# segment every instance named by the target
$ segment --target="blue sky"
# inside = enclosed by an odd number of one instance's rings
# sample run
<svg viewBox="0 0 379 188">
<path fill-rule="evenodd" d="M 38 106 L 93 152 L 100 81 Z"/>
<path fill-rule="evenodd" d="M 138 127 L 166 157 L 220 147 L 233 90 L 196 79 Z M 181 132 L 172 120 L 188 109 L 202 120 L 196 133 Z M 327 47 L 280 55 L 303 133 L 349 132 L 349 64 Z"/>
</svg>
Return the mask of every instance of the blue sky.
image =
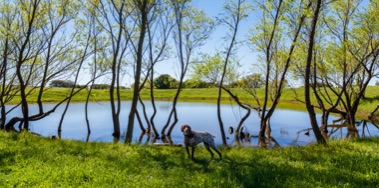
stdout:
<svg viewBox="0 0 379 188">
<path fill-rule="evenodd" d="M 229 44 L 230 40 L 225 40 L 224 37 L 227 36 L 227 30 L 223 25 L 219 25 L 211 36 L 211 37 L 196 53 L 201 52 L 203 53 L 214 54 L 218 50 L 224 50 Z M 246 75 L 252 74 L 258 71 L 259 67 L 251 65 L 258 60 L 256 55 L 250 48 L 246 46 L 239 46 L 237 52 L 237 56 L 242 66 L 240 69 L 241 74 Z M 210 17 L 214 19 L 218 16 L 223 12 L 222 6 L 225 0 L 192 0 L 191 4 L 199 9 L 201 9 Z M 177 61 L 176 57 L 172 57 L 171 59 L 161 62 L 156 65 L 155 72 L 156 70 L 155 77 L 161 74 L 168 74 L 177 79 L 179 79 L 179 75 Z M 246 20 L 242 21 L 239 28 L 238 39 L 239 41 L 247 39 L 247 35 L 249 30 L 254 24 L 253 23 L 258 18 L 253 16 L 255 15 L 250 15 Z M 125 76 L 124 80 L 122 85 L 130 86 L 130 84 L 134 82 L 134 78 L 127 76 Z M 191 72 L 187 72 L 187 78 L 191 77 Z M 377 79 L 374 79 L 370 85 L 374 85 Z M 364 0 L 362 5 L 366 5 L 368 0 Z M 173 53 L 176 54 L 174 46 L 173 48 Z M 191 57 L 195 57 L 198 55 L 195 54 Z"/>
<path fill-rule="evenodd" d="M 219 25 L 211 36 L 211 38 L 196 52 L 200 51 L 204 53 L 214 54 L 218 50 L 224 50 L 229 44 L 230 40 L 226 40 L 222 39 L 227 35 L 227 29 L 221 25 Z M 222 5 L 226 1 L 222 0 L 192 0 L 192 5 L 202 10 L 210 17 L 214 19 L 220 15 L 223 11 Z M 252 52 L 249 48 L 245 46 L 246 47 L 238 47 L 238 57 L 242 65 L 241 72 L 245 72 L 245 75 L 251 69 L 252 59 L 253 59 Z M 175 64 L 176 58 L 174 58 L 166 62 L 160 62 L 160 64 L 157 64 L 156 70 L 157 74 L 169 74 L 178 80 L 179 74 Z M 238 38 L 240 40 L 246 40 L 247 36 L 248 29 L 251 25 L 251 18 L 242 21 L 239 29 Z M 189 78 L 191 73 L 189 71 L 187 74 L 187 78 Z M 194 54 L 193 58 L 194 57 L 198 54 Z"/>
</svg>

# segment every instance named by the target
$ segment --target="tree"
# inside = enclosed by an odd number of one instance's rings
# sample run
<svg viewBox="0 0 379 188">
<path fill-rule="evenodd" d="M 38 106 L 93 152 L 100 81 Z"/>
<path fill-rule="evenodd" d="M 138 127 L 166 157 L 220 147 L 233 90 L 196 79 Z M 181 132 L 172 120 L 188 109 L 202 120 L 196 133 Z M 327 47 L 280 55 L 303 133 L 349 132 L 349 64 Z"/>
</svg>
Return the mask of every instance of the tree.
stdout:
<svg viewBox="0 0 379 188">
<path fill-rule="evenodd" d="M 74 96 L 76 85 L 78 81 L 79 76 L 84 63 L 90 55 L 91 54 L 92 54 L 91 50 L 90 45 L 94 37 L 92 31 L 94 22 L 88 22 L 87 27 L 82 28 L 83 30 L 88 32 L 86 32 L 80 33 L 78 37 L 81 42 L 82 40 L 83 44 L 83 48 L 75 52 L 75 57 L 78 57 L 77 61 L 74 61 L 78 64 L 77 65 L 76 73 L 74 73 L 75 76 L 72 88 L 71 87 L 70 96 Z M 61 137 L 60 135 L 64 118 L 69 106 L 71 101 L 71 97 L 67 100 L 67 102 L 61 117 L 58 128 L 58 136 Z M 80 28 L 82 27 L 77 27 Z"/>
<path fill-rule="evenodd" d="M 254 73 L 254 74 L 246 76 L 239 80 L 233 83 L 233 87 L 238 87 L 242 88 L 251 89 L 262 88 L 264 85 L 264 80 L 261 74 L 257 73 Z"/>
<path fill-rule="evenodd" d="M 356 132 L 355 119 L 360 100 L 364 98 L 364 93 L 369 82 L 378 74 L 377 59 L 378 46 L 377 21 L 372 17 L 376 17 L 377 11 L 377 4 L 371 3 L 366 7 L 361 6 L 360 1 L 350 0 L 333 2 L 327 8 L 328 12 L 323 15 L 323 22 L 319 23 L 320 27 L 316 33 L 317 41 L 314 46 L 310 74 L 310 85 L 312 92 L 316 99 L 316 103 L 311 105 L 322 110 L 321 127 L 325 136 L 328 136 L 328 119 L 330 113 L 337 113 L 342 117 L 338 120 L 333 120 L 333 124 L 338 121 L 343 121 L 348 130 L 348 136 L 354 136 L 357 134 L 349 134 Z M 304 72 L 305 68 L 300 68 L 298 72 Z"/>
<path fill-rule="evenodd" d="M 114 130 L 113 134 L 115 141 L 119 140 L 120 136 L 120 122 L 119 118 L 121 109 L 121 104 L 120 91 L 119 89 L 121 76 L 120 74 L 122 67 L 123 59 L 127 50 L 130 39 L 130 34 L 127 29 L 126 20 L 130 17 L 132 9 L 124 0 L 120 1 L 110 1 L 102 0 L 97 3 L 93 2 L 89 3 L 90 6 L 88 8 L 96 18 L 98 24 L 104 33 L 102 34 L 108 37 L 109 41 L 108 45 L 103 51 L 110 51 L 106 54 L 111 54 L 106 57 L 107 64 L 111 74 L 111 79 L 109 87 L 109 92 L 113 125 Z"/>
<path fill-rule="evenodd" d="M 139 27 L 138 41 L 136 51 L 136 56 L 134 76 L 134 81 L 133 96 L 128 122 L 126 135 L 125 142 L 127 143 L 131 143 L 133 134 L 134 124 L 134 120 L 137 110 L 137 106 L 139 98 L 140 98 L 139 93 L 141 88 L 140 83 L 142 68 L 143 55 L 144 51 L 144 43 L 148 28 L 147 26 L 148 22 L 148 16 L 153 7 L 157 4 L 154 2 L 147 0 L 142 0 L 140 1 L 134 1 L 133 7 L 138 10 L 137 23 Z"/>
<path fill-rule="evenodd" d="M 154 68 L 157 63 L 165 59 L 169 56 L 169 48 L 167 48 L 170 35 L 172 30 L 174 26 L 174 22 L 170 15 L 172 10 L 170 6 L 168 6 L 170 2 L 166 1 L 157 1 L 156 5 L 152 8 L 151 13 L 148 20 L 147 27 L 147 34 L 148 42 L 147 47 L 148 53 L 148 62 L 145 79 L 141 83 L 140 89 L 145 88 L 150 88 L 150 95 L 153 111 L 149 119 L 144 103 L 141 97 L 139 99 L 140 103 L 142 106 L 143 112 L 147 125 L 148 125 L 147 130 L 144 129 L 140 120 L 140 125 L 143 132 L 150 134 L 151 130 L 154 132 L 156 138 L 160 138 L 159 133 L 155 126 L 154 120 L 157 110 L 155 103 L 154 92 Z"/>
<path fill-rule="evenodd" d="M 13 45 L 11 45 L 12 41 L 12 26 L 13 28 L 15 23 L 14 19 L 17 14 L 15 9 L 9 9 L 9 4 L 5 2 L 0 5 L 0 46 L 2 58 L 1 57 L 0 76 L 1 85 L 0 88 L 1 92 L 0 93 L 1 114 L 0 121 L 0 127 L 2 130 L 5 126 L 6 120 L 6 116 L 7 112 L 5 107 L 6 103 L 10 101 L 19 91 L 18 87 L 14 87 L 15 77 L 15 68 L 10 60 L 10 57 L 14 49 Z"/>
<path fill-rule="evenodd" d="M 101 52 L 105 50 L 107 46 L 102 44 L 106 41 L 101 36 L 103 29 L 96 24 L 96 19 L 100 16 L 99 12 L 96 6 L 91 5 L 84 2 L 83 4 L 86 9 L 83 13 L 87 19 L 89 27 L 90 32 L 93 36 L 93 42 L 90 46 L 93 52 L 93 61 L 88 63 L 89 68 L 91 76 L 91 84 L 88 90 L 85 105 L 85 116 L 87 127 L 87 142 L 89 139 L 90 133 L 91 133 L 89 116 L 88 113 L 88 106 L 90 97 L 93 89 L 107 89 L 111 88 L 109 84 L 95 84 L 98 75 L 104 74 L 108 70 L 102 65 L 106 64 L 105 58 L 101 58 Z"/>
<path fill-rule="evenodd" d="M 314 109 L 314 108 L 311 103 L 310 96 L 310 87 L 311 67 L 312 59 L 314 42 L 317 24 L 321 8 L 322 0 L 317 0 L 316 5 L 312 18 L 311 26 L 310 30 L 309 39 L 307 58 L 305 70 L 304 91 L 305 102 L 308 113 L 310 118 L 311 126 L 318 143 L 326 144 L 326 142 L 323 136 L 322 135 L 317 123 L 316 116 Z"/>
<path fill-rule="evenodd" d="M 154 80 L 154 86 L 158 89 L 172 89 L 177 88 L 177 81 L 169 75 L 167 74 L 163 74 L 161 75 L 155 79 Z"/>
<path fill-rule="evenodd" d="M 207 54 L 202 54 L 199 59 L 194 61 L 191 68 L 193 73 L 192 78 L 194 79 L 196 78 L 205 81 L 205 82 L 215 86 L 219 86 L 224 67 L 224 61 L 225 57 L 221 52 L 217 52 L 213 55 Z M 237 72 L 238 66 L 239 68 L 239 63 L 233 59 L 231 57 L 231 60 L 229 60 L 229 64 L 227 67 L 223 82 L 227 85 L 231 85 L 233 81 L 237 79 L 239 75 Z"/>
<path fill-rule="evenodd" d="M 53 87 L 60 87 L 69 88 L 73 86 L 75 84 L 71 81 L 59 80 L 53 80 L 50 82 L 50 86 Z"/>
<path fill-rule="evenodd" d="M 244 105 L 238 100 L 237 96 L 232 93 L 229 89 L 224 86 L 226 77 L 229 71 L 231 62 L 234 54 L 234 50 L 236 49 L 237 37 L 238 32 L 241 20 L 245 19 L 248 15 L 251 7 L 245 0 L 237 0 L 236 2 L 233 0 L 227 0 L 223 7 L 225 11 L 223 17 L 219 20 L 228 27 L 230 33 L 228 33 L 228 38 L 231 38 L 228 45 L 225 48 L 225 56 L 223 62 L 223 68 L 222 68 L 220 80 L 218 84 L 217 112 L 218 121 L 223 142 L 224 145 L 227 145 L 225 132 L 223 123 L 221 115 L 221 104 L 222 90 L 225 90 L 235 101 L 241 107 L 248 111 L 246 115 L 242 118 L 237 128 L 236 132 L 238 132 L 242 124 L 247 118 L 250 114 L 250 109 Z"/>
<path fill-rule="evenodd" d="M 183 85 L 185 85 L 182 87 L 187 88 L 209 88 L 215 86 L 209 83 L 204 81 L 203 81 L 197 78 L 190 78 L 192 79 L 187 79 L 184 83 Z"/>
<path fill-rule="evenodd" d="M 286 77 L 289 69 L 293 61 L 293 55 L 297 46 L 297 42 L 301 35 L 302 28 L 305 23 L 305 19 L 312 3 L 312 1 L 306 4 L 303 0 L 297 3 L 278 0 L 280 1 L 272 1 L 257 3 L 257 7 L 262 11 L 260 25 L 255 29 L 253 35 L 249 38 L 254 49 L 256 49 L 262 54 L 260 57 L 263 63 L 263 69 L 264 81 L 263 85 L 264 89 L 264 97 L 261 101 L 257 94 L 255 87 L 245 88 L 246 91 L 253 95 L 258 106 L 256 109 L 260 118 L 260 128 L 259 135 L 261 144 L 265 146 L 266 139 L 275 141 L 270 135 L 271 130 L 270 119 L 275 111 L 276 107 L 280 100 L 283 88 L 284 88 L 287 82 Z"/>
<path fill-rule="evenodd" d="M 177 91 L 174 97 L 173 102 L 172 108 L 169 114 L 169 116 L 161 132 L 162 136 L 170 136 L 171 132 L 178 121 L 176 106 L 181 89 L 182 91 L 184 79 L 187 73 L 188 68 L 191 61 L 191 57 L 196 49 L 204 44 L 207 39 L 208 39 L 214 28 L 214 24 L 213 20 L 207 17 L 203 11 L 198 10 L 190 5 L 188 0 L 183 0 L 179 1 L 175 0 L 170 0 L 170 4 L 173 9 L 173 17 L 175 21 L 175 26 L 173 29 L 173 36 L 175 43 L 176 50 L 178 59 L 179 69 L 179 81 Z M 169 126 L 169 129 L 166 133 L 166 130 Z"/>
<path fill-rule="evenodd" d="M 334 71 L 334 73 L 328 72 L 328 78 L 322 81 L 328 84 L 328 88 L 338 97 L 335 103 L 342 107 L 341 110 L 333 110 L 342 115 L 348 123 L 348 130 L 356 130 L 355 123 L 355 116 L 358 110 L 359 103 L 364 97 L 365 91 L 369 83 L 374 77 L 378 75 L 378 54 L 379 50 L 378 35 L 378 22 L 376 18 L 378 15 L 377 9 L 379 6 L 378 2 L 371 2 L 360 12 L 361 1 L 351 0 L 345 0 L 347 1 L 335 2 L 332 7 L 332 15 L 326 18 L 327 31 L 336 39 L 327 45 L 328 48 L 325 59 L 327 63 Z M 338 79 L 332 76 L 338 74 Z"/>
<path fill-rule="evenodd" d="M 44 87 L 53 79 L 61 79 L 70 74 L 71 69 L 83 58 L 74 56 L 80 54 L 81 44 L 80 38 L 76 38 L 80 29 L 77 28 L 66 30 L 74 20 L 79 21 L 81 17 L 76 17 L 78 9 L 76 2 L 66 1 L 55 2 L 55 1 L 37 1 L 23 1 L 11 2 L 5 6 L 10 10 L 14 10 L 16 13 L 11 21 L 15 21 L 11 25 L 13 33 L 9 35 L 11 43 L 15 48 L 11 53 L 13 58 L 6 59 L 16 66 L 13 74 L 16 78 L 15 82 L 9 80 L 8 83 L 19 85 L 20 94 L 22 99 L 21 104 L 23 115 L 22 117 L 14 117 L 4 126 L 11 129 L 18 122 L 24 123 L 24 130 L 28 130 L 29 121 L 35 121 L 48 116 L 55 111 L 55 109 L 88 85 L 85 85 L 61 101 L 52 108 L 48 110 L 43 109 L 42 98 L 43 94 L 48 88 Z M 39 108 L 39 112 L 30 116 L 27 95 L 38 89 L 38 94 L 37 103 Z M 55 3 L 59 3 L 58 7 Z"/>
<path fill-rule="evenodd" d="M 38 23 L 43 15 L 44 11 L 42 9 L 41 0 L 33 0 L 30 2 L 26 2 L 18 4 L 19 8 L 19 13 L 17 16 L 20 22 L 26 24 L 21 26 L 22 28 L 21 30 L 15 31 L 19 38 L 15 45 L 17 45 L 15 53 L 16 63 L 16 70 L 17 80 L 20 87 L 21 106 L 22 110 L 23 118 L 24 129 L 27 130 L 29 129 L 29 108 L 27 98 L 26 88 L 28 84 L 31 75 L 35 67 L 38 55 L 41 53 L 42 47 L 42 42 L 40 39 L 41 29 Z M 26 68 L 26 72 L 24 71 Z"/>
<path fill-rule="evenodd" d="M 192 80 L 197 80 L 201 81 L 210 86 L 219 88 L 222 80 L 222 84 L 221 86 L 222 90 L 225 90 L 241 107 L 246 109 L 245 106 L 240 103 L 238 97 L 231 92 L 228 88 L 232 85 L 239 76 L 238 69 L 240 63 L 232 58 L 233 57 L 228 58 L 228 65 L 225 70 L 225 63 L 226 55 L 220 52 L 218 52 L 213 55 L 207 54 L 202 54 L 202 56 L 192 64 L 192 72 L 193 70 Z M 226 137 L 224 143 L 226 146 Z M 223 80 L 221 79 L 223 75 Z M 226 134 L 221 134 L 224 135 Z"/>
<path fill-rule="evenodd" d="M 360 101 L 364 98 L 365 91 L 370 81 L 379 74 L 379 56 L 379 28 L 377 16 L 379 15 L 378 11 L 379 3 L 372 0 L 363 13 L 359 14 L 356 23 L 356 27 L 353 28 L 348 37 L 346 58 L 351 58 L 352 63 L 344 70 L 344 74 L 351 77 L 351 81 L 345 83 L 346 88 L 343 92 L 343 96 L 342 105 L 347 113 L 348 120 L 351 126 L 350 128 L 354 127 L 356 118 L 355 118 Z M 359 0 L 357 5 L 359 7 Z"/>
</svg>

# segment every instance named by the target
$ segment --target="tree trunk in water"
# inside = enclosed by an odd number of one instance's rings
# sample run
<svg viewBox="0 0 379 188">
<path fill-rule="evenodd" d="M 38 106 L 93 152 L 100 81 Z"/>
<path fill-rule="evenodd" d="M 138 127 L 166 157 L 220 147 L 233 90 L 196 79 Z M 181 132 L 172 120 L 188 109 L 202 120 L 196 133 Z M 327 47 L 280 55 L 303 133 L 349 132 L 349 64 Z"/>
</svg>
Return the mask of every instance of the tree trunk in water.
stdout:
<svg viewBox="0 0 379 188">
<path fill-rule="evenodd" d="M 136 110 L 135 114 L 137 118 L 138 123 L 140 126 L 141 131 L 142 129 L 142 133 L 146 133 L 146 129 L 143 127 L 143 123 L 138 110 Z"/>
<path fill-rule="evenodd" d="M 2 98 L 1 97 L 0 103 L 1 101 L 1 110 L 0 125 L 0 130 L 4 129 L 6 121 L 6 116 L 5 105 Z"/>
<path fill-rule="evenodd" d="M 221 115 L 221 92 L 222 84 L 221 82 L 218 90 L 217 108 L 217 116 L 219 124 L 219 126 L 222 138 L 223 145 L 227 146 L 227 142 L 225 133 L 224 126 Z"/>
<path fill-rule="evenodd" d="M 110 97 L 111 109 L 113 125 L 114 132 L 113 133 L 114 140 L 119 140 L 120 136 L 120 124 L 118 110 L 121 107 L 118 105 L 116 106 L 114 94 L 114 88 L 115 78 L 116 77 L 112 78 L 112 83 L 113 83 L 110 87 Z M 118 98 L 117 100 L 119 100 Z"/>
<path fill-rule="evenodd" d="M 4 129 L 6 121 L 6 116 L 5 103 L 4 99 L 5 95 L 6 85 L 9 84 L 6 79 L 7 71 L 8 50 L 8 44 L 9 40 L 8 37 L 6 37 L 4 46 L 3 47 L 3 58 L 2 65 L 0 73 L 1 73 L 2 81 L 2 87 L 0 95 L 1 114 L 0 121 L 0 128 L 1 130 Z"/>
<path fill-rule="evenodd" d="M 153 109 L 153 113 L 150 118 L 150 123 L 154 132 L 156 138 L 159 138 L 160 137 L 158 132 L 155 126 L 154 119 L 156 115 L 157 111 L 155 103 L 154 94 L 154 86 L 153 82 L 154 76 L 154 69 L 152 69 L 150 83 L 150 90 L 151 102 Z"/>
<path fill-rule="evenodd" d="M 26 92 L 25 94 L 26 87 L 23 80 L 21 73 L 21 67 L 17 67 L 17 76 L 19 80 L 20 84 L 20 92 L 21 102 L 22 112 L 24 121 L 24 130 L 28 131 L 29 129 L 29 114 L 28 103 L 26 97 Z"/>
<path fill-rule="evenodd" d="M 85 118 L 87 126 L 87 134 L 89 135 L 91 132 L 89 119 L 88 114 L 88 108 L 89 98 L 91 94 L 92 88 L 92 86 L 91 86 L 86 99 L 85 106 Z"/>
<path fill-rule="evenodd" d="M 309 39 L 309 44 L 307 58 L 305 73 L 305 85 L 304 91 L 306 107 L 309 115 L 310 119 L 311 126 L 318 143 L 326 144 L 326 142 L 323 136 L 322 135 L 317 123 L 316 116 L 313 105 L 311 104 L 310 95 L 310 78 L 311 74 L 310 74 L 312 59 L 314 42 L 315 34 L 319 13 L 321 6 L 321 0 L 317 0 L 316 10 L 315 11 L 313 17 L 312 22 Z"/>
<path fill-rule="evenodd" d="M 171 133 L 173 129 L 177 123 L 178 122 L 178 118 L 176 108 L 175 106 L 174 116 L 174 120 L 168 131 L 167 135 L 169 138 L 170 140 L 171 136 Z"/>
<path fill-rule="evenodd" d="M 147 28 L 146 25 L 148 20 L 147 16 L 148 12 L 147 8 L 148 0 L 143 0 L 143 1 L 140 8 L 141 14 L 141 26 L 139 39 L 138 43 L 137 54 L 136 68 L 135 75 L 133 97 L 130 111 L 128 120 L 128 124 L 127 129 L 125 141 L 127 143 L 131 143 L 132 141 L 134 125 L 135 113 L 136 113 L 139 96 L 140 88 L 139 89 L 141 75 L 142 63 L 143 58 L 142 57 L 144 49 L 143 50 L 143 45 L 146 32 Z"/>
<path fill-rule="evenodd" d="M 328 129 L 327 129 L 329 114 L 330 112 L 327 110 L 323 110 L 322 115 L 322 123 L 321 125 L 323 133 L 328 133 Z"/>
<path fill-rule="evenodd" d="M 93 81 L 88 92 L 85 105 L 85 116 L 87 127 L 87 132 L 89 136 L 91 132 L 89 119 L 88 114 L 88 106 L 89 100 L 93 87 L 94 81 Z"/>
<path fill-rule="evenodd" d="M 181 88 L 181 83 L 179 85 L 179 87 L 173 101 L 173 105 L 167 121 L 161 132 L 162 137 L 164 138 L 166 136 L 170 136 L 170 134 L 173 128 L 178 121 L 176 107 L 177 103 Z M 170 126 L 170 123 L 173 116 L 174 118 L 174 119 Z M 169 129 L 166 134 L 166 130 L 169 126 Z M 182 78 L 181 81 L 179 81 L 182 82 Z"/>
<path fill-rule="evenodd" d="M 235 134 L 236 141 L 239 141 L 239 135 L 241 131 L 241 128 L 243 124 L 250 115 L 251 111 L 251 109 L 245 105 L 240 102 L 239 98 L 235 95 L 228 89 L 224 87 L 221 88 L 228 93 L 239 106 L 247 111 L 245 115 L 243 116 L 238 124 L 236 129 Z"/>
<path fill-rule="evenodd" d="M 165 135 L 170 137 L 171 133 L 171 132 L 178 121 L 177 111 L 176 106 L 178 101 L 182 86 L 184 78 L 184 72 L 180 80 L 178 89 L 176 94 L 174 98 L 172 110 L 169 117 L 167 122 L 165 126 L 162 131 L 162 136 L 166 136 Z M 169 128 L 166 135 L 165 131 L 169 124 L 173 115 L 174 119 Z"/>
<path fill-rule="evenodd" d="M 179 85 L 176 93 L 173 100 L 173 104 L 172 109 L 169 116 L 167 121 L 161 133 L 163 137 L 166 136 L 170 136 L 171 132 L 178 121 L 176 106 L 178 101 L 179 97 L 183 84 L 184 79 L 185 71 L 183 71 L 179 81 Z M 172 123 L 170 124 L 172 116 L 174 117 L 174 119 Z M 167 134 L 165 130 L 168 128 L 169 124 L 170 126 L 169 129 L 167 132 Z"/>
<path fill-rule="evenodd" d="M 141 97 L 139 97 L 140 104 L 142 105 L 142 109 L 144 118 L 147 125 L 147 129 L 144 129 L 143 125 L 141 128 L 141 130 L 145 133 L 150 132 L 151 128 L 151 125 L 149 120 L 148 117 L 146 110 L 146 106 L 143 101 Z"/>
<path fill-rule="evenodd" d="M 268 139 L 270 138 L 266 137 L 266 133 L 270 133 L 267 131 L 272 129 L 269 127 L 268 126 L 269 122 L 269 118 L 268 118 L 261 117 L 260 124 L 260 130 L 258 136 L 259 139 L 262 144 L 265 143 L 266 143 L 266 138 Z M 267 117 L 267 115 L 265 116 Z M 268 134 L 267 136 L 269 136 Z"/>
</svg>

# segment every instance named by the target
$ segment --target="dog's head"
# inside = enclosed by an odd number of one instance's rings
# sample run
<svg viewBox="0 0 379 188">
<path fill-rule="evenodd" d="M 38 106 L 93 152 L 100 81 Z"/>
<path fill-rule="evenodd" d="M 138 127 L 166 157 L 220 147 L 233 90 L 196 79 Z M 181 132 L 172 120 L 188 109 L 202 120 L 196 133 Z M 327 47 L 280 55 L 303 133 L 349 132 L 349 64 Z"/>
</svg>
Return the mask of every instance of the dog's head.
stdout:
<svg viewBox="0 0 379 188">
<path fill-rule="evenodd" d="M 190 126 L 187 124 L 185 124 L 181 126 L 181 131 L 183 132 L 184 136 L 189 136 L 189 137 L 193 136 L 193 133 Z"/>
</svg>

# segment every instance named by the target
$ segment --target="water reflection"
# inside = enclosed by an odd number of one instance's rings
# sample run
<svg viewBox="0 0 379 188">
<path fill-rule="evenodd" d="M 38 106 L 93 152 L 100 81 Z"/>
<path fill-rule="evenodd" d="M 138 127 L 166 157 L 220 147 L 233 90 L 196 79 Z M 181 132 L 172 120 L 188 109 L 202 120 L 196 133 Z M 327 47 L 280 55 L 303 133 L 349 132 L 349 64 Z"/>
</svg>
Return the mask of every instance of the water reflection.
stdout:
<svg viewBox="0 0 379 188">
<path fill-rule="evenodd" d="M 245 122 L 241 129 L 240 133 L 236 134 L 235 131 L 239 121 L 244 114 L 237 106 L 231 105 L 222 105 L 221 114 L 225 125 L 229 128 L 228 140 L 228 144 L 231 145 L 254 147 L 262 146 L 267 147 L 283 147 L 291 145 L 304 145 L 309 143 L 316 142 L 314 136 L 309 124 L 309 117 L 306 112 L 280 109 L 276 111 L 271 119 L 271 123 L 270 138 L 265 140 L 259 140 L 257 136 L 259 131 L 259 121 L 253 110 L 251 115 Z M 127 115 L 130 108 L 130 102 L 123 102 L 120 119 L 122 134 L 121 140 L 113 140 L 113 128 L 109 102 L 101 102 L 99 103 L 90 103 L 88 109 L 88 117 L 91 128 L 91 135 L 87 134 L 88 130 L 85 116 L 84 103 L 73 103 L 68 110 L 62 127 L 62 131 L 58 136 L 57 129 L 63 108 L 58 108 L 55 113 L 41 120 L 30 123 L 30 131 L 40 134 L 47 137 L 57 135 L 57 137 L 64 139 L 72 139 L 86 141 L 115 142 L 123 142 L 125 138 L 125 134 L 127 122 Z M 139 121 L 136 122 L 133 134 L 133 142 L 144 144 L 152 144 L 152 143 L 164 145 L 171 144 L 178 145 L 183 143 L 183 136 L 179 125 L 188 124 L 196 131 L 205 131 L 210 133 L 216 137 L 215 141 L 217 145 L 221 145 L 222 141 L 217 118 L 217 108 L 215 104 L 205 103 L 181 102 L 177 104 L 178 117 L 179 121 L 172 132 L 171 137 L 167 137 L 163 139 L 157 139 L 153 131 L 149 131 L 148 126 L 142 125 L 147 128 L 145 132 L 141 130 Z M 358 127 L 358 131 L 349 131 L 346 127 L 340 126 L 330 127 L 326 137 L 330 139 L 335 139 L 370 136 L 377 136 L 379 132 L 375 123 L 367 122 L 362 122 Z M 161 101 L 156 103 L 158 107 L 158 111 L 155 117 L 154 122 L 159 132 L 167 119 L 170 109 L 170 102 Z M 21 116 L 21 110 L 16 108 L 8 117 Z M 153 111 L 150 103 L 146 102 L 147 115 L 151 115 Z M 38 109 L 36 105 L 30 105 L 31 114 L 37 113 Z M 49 109 L 55 105 L 45 103 L 44 108 Z M 330 116 L 330 125 L 333 119 L 339 119 L 336 117 Z"/>
</svg>

